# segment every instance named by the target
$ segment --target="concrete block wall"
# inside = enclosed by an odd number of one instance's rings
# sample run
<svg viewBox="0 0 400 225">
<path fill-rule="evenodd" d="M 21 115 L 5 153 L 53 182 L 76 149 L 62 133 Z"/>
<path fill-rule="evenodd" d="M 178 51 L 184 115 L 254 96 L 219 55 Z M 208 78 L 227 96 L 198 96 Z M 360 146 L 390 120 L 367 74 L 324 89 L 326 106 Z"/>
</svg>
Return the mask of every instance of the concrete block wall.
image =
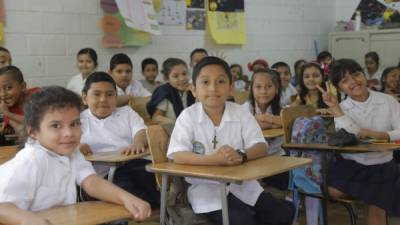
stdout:
<svg viewBox="0 0 400 225">
<path fill-rule="evenodd" d="M 110 57 L 114 54 L 120 52 L 127 53 L 133 61 L 135 78 L 141 78 L 140 69 L 140 61 L 146 57 L 153 57 L 158 60 L 160 64 L 168 57 L 179 57 L 188 62 L 190 50 L 197 47 L 204 47 L 212 54 L 223 52 L 228 62 L 241 64 L 245 67 L 249 61 L 259 58 L 264 58 L 271 63 L 282 60 L 292 64 L 298 59 L 303 58 L 308 60 L 315 59 L 314 40 L 317 40 L 319 50 L 327 49 L 328 33 L 333 30 L 335 22 L 337 5 L 335 1 L 327 0 L 245 0 L 248 42 L 242 46 L 223 46 L 214 44 L 205 31 L 186 31 L 184 27 L 178 26 L 162 26 L 162 36 L 153 36 L 151 45 L 140 47 L 133 47 L 118 49 L 106 49 L 101 46 L 102 33 L 98 25 L 103 13 L 99 5 L 100 0 L 5 0 L 7 22 L 5 47 L 9 48 L 13 56 L 13 64 L 21 68 L 29 85 L 46 85 L 55 84 L 64 86 L 72 76 L 78 73 L 75 64 L 76 53 L 83 47 L 93 47 L 99 55 L 99 70 L 107 70 Z"/>
</svg>

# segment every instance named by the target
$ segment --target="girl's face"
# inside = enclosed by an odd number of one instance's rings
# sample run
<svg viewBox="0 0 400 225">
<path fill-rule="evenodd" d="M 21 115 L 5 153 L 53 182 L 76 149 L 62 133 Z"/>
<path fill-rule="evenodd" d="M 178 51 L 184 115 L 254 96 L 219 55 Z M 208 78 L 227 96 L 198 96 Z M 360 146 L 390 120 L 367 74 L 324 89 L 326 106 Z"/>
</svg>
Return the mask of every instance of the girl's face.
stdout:
<svg viewBox="0 0 400 225">
<path fill-rule="evenodd" d="M 80 127 L 80 113 L 78 108 L 72 107 L 64 107 L 66 108 L 54 109 L 48 109 L 44 114 L 39 126 L 39 130 L 31 130 L 30 135 L 33 139 L 37 140 L 43 146 L 49 150 L 60 155 L 64 155 L 67 156 L 72 154 L 80 143 L 81 132 Z"/>
<path fill-rule="evenodd" d="M 202 104 L 206 109 L 208 109 L 224 107 L 226 99 L 232 94 L 232 86 L 229 80 L 228 74 L 225 71 L 220 65 L 214 65 L 216 64 L 204 66 L 201 70 L 196 80 L 196 84 L 193 87 L 192 93 Z"/>
<path fill-rule="evenodd" d="M 314 90 L 318 90 L 317 87 L 321 85 L 323 81 L 323 78 L 321 73 L 319 69 L 313 66 L 305 69 L 303 73 L 303 81 L 306 88 L 310 91 Z"/>
<path fill-rule="evenodd" d="M 348 72 L 346 72 L 345 76 L 341 79 L 339 83 L 338 82 L 339 89 L 351 98 L 355 100 L 361 101 L 365 100 L 368 96 L 367 81 L 363 73 L 361 72 L 356 72 L 351 74 Z"/>
<path fill-rule="evenodd" d="M 252 87 L 254 98 L 256 102 L 259 106 L 269 105 L 270 103 L 274 98 L 277 93 L 278 95 L 278 89 L 273 82 L 271 75 L 267 73 L 257 73 L 254 78 Z"/>
<path fill-rule="evenodd" d="M 394 69 L 388 73 L 384 81 L 385 83 L 385 87 L 389 88 L 398 92 L 399 85 L 400 79 L 400 69 Z"/>
<path fill-rule="evenodd" d="M 365 57 L 365 65 L 368 72 L 368 73 L 372 74 L 376 72 L 378 69 L 378 65 L 371 57 L 367 57 L 366 59 Z"/>
<path fill-rule="evenodd" d="M 235 81 L 239 79 L 240 77 L 240 73 L 241 71 L 239 67 L 237 66 L 235 66 L 231 68 L 230 71 L 231 72 L 233 81 Z"/>
<path fill-rule="evenodd" d="M 132 66 L 129 64 L 117 64 L 114 69 L 109 72 L 116 83 L 118 87 L 124 90 L 128 87 L 132 79 Z"/>
<path fill-rule="evenodd" d="M 91 74 L 95 70 L 96 66 L 94 61 L 92 59 L 88 54 L 80 54 L 77 58 L 77 65 L 78 69 L 83 76 L 87 76 Z"/>
<path fill-rule="evenodd" d="M 147 81 L 154 82 L 158 74 L 157 66 L 154 64 L 148 64 L 144 66 L 143 74 L 144 76 Z"/>
<path fill-rule="evenodd" d="M 97 118 L 102 119 L 108 117 L 115 110 L 117 103 L 117 94 L 115 88 L 112 83 L 103 81 L 104 82 L 100 82 L 92 83 L 86 95 L 84 93 L 82 98 L 85 105 L 87 105 L 92 114 L 96 116 Z"/>
<path fill-rule="evenodd" d="M 176 89 L 183 92 L 184 91 L 186 91 L 189 85 L 189 79 L 187 69 L 188 68 L 184 65 L 180 64 L 172 67 L 170 72 L 168 76 L 168 80 L 171 85 L 172 86 Z"/>
<path fill-rule="evenodd" d="M 281 67 L 277 67 L 276 69 L 280 76 L 282 87 L 285 88 L 288 86 L 291 79 L 291 75 L 290 71 L 287 67 L 283 66 L 279 66 Z"/>
</svg>

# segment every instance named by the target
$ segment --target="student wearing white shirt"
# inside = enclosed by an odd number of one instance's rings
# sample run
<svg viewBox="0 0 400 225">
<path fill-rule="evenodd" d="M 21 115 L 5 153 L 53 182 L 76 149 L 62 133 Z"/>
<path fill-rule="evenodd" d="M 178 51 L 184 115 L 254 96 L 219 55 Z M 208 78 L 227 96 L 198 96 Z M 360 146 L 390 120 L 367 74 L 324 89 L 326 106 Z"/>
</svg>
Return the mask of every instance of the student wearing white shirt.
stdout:
<svg viewBox="0 0 400 225">
<path fill-rule="evenodd" d="M 199 102 L 184 110 L 177 120 L 170 141 L 167 157 L 179 164 L 206 165 L 223 165 L 228 166 L 241 164 L 246 161 L 266 156 L 267 146 L 257 122 L 247 109 L 234 103 L 226 102 L 232 90 L 232 79 L 228 64 L 220 58 L 214 57 L 205 57 L 195 67 L 193 73 L 193 93 Z M 229 220 L 231 225 L 251 225 L 259 223 L 275 225 L 280 224 L 291 224 L 293 216 L 293 206 L 288 202 L 276 199 L 269 193 L 265 192 L 256 179 L 239 184 L 230 184 L 227 188 L 229 189 L 228 202 Z M 191 178 L 185 178 L 191 185 L 188 190 L 188 198 L 195 213 L 205 213 L 214 225 L 222 224 L 221 197 L 218 188 L 220 184 L 215 181 Z"/>
<path fill-rule="evenodd" d="M 0 214 L 0 224 L 51 224 L 47 220 L 31 212 L 47 209 L 52 207 L 72 204 L 76 203 L 77 192 L 76 185 L 80 185 L 89 195 L 98 199 L 122 205 L 131 212 L 135 219 L 142 220 L 150 216 L 151 212 L 149 204 L 112 184 L 100 177 L 96 176 L 92 166 L 83 157 L 79 151 L 78 147 L 81 133 L 79 112 L 81 105 L 80 98 L 74 93 L 61 87 L 47 87 L 34 94 L 23 108 L 26 113 L 25 122 L 27 140 L 23 149 L 19 151 L 13 159 L 0 166 Z"/>
<path fill-rule="evenodd" d="M 365 60 L 365 66 L 367 83 L 367 87 L 372 89 L 376 91 L 380 90 L 381 85 L 380 80 L 382 75 L 382 71 L 380 69 L 380 60 L 379 55 L 375 52 L 370 52 L 366 53 L 364 58 Z"/>
<path fill-rule="evenodd" d="M 121 154 L 134 154 L 144 152 L 147 141 L 145 132 L 146 127 L 142 118 L 128 106 L 116 108 L 116 85 L 113 79 L 107 73 L 101 72 L 95 72 L 86 81 L 83 91 L 82 99 L 84 103 L 89 108 L 81 113 L 82 133 L 80 150 L 86 155 L 93 153 L 123 150 Z M 146 159 L 137 159 L 129 162 L 118 168 L 115 172 L 114 183 L 126 190 L 146 200 L 155 208 L 159 207 L 160 196 L 156 186 L 154 174 L 150 173 L 145 170 L 145 165 L 150 162 Z M 106 176 L 109 169 L 107 166 L 95 166 L 96 172 L 102 176 Z"/>
<path fill-rule="evenodd" d="M 284 62 L 278 62 L 274 64 L 273 63 L 272 68 L 276 70 L 280 76 L 282 89 L 281 96 L 281 105 L 284 106 L 290 105 L 292 101 L 292 98 L 297 95 L 297 91 L 295 87 L 290 83 L 292 76 L 290 70 L 290 68 L 288 64 Z"/>
<path fill-rule="evenodd" d="M 80 96 L 85 82 L 87 77 L 94 72 L 97 67 L 98 64 L 97 59 L 97 54 L 95 50 L 91 48 L 83 48 L 78 52 L 77 57 L 77 67 L 80 73 L 80 74 L 76 75 L 69 81 L 67 85 L 67 89 L 71 90 L 76 93 Z"/>
<path fill-rule="evenodd" d="M 333 65 L 331 75 L 332 83 L 349 97 L 339 104 L 336 97 L 321 88 L 319 89 L 323 94 L 323 100 L 328 106 L 335 118 L 335 124 L 336 128 L 343 128 L 347 131 L 357 135 L 361 138 L 366 138 L 383 139 L 393 141 L 400 140 L 400 105 L 393 97 L 379 92 L 371 91 L 367 89 L 367 80 L 360 65 L 352 59 L 342 59 L 336 61 Z M 329 191 L 332 196 L 337 197 L 350 196 L 356 199 L 362 200 L 368 204 L 367 224 L 386 224 L 386 214 L 400 216 L 400 172 L 398 167 L 393 161 L 393 157 L 392 152 L 370 152 L 372 153 L 342 154 L 342 158 L 333 163 L 329 169 L 328 178 Z"/>
<path fill-rule="evenodd" d="M 120 106 L 127 105 L 132 98 L 136 97 L 146 97 L 150 98 L 151 94 L 148 90 L 144 88 L 142 84 L 138 81 L 132 78 L 132 73 L 133 67 L 132 62 L 127 54 L 119 53 L 113 56 L 110 61 L 110 65 L 109 72 L 117 85 L 117 94 L 118 96 L 117 101 L 117 105 Z"/>
<path fill-rule="evenodd" d="M 233 86 L 235 91 L 246 91 L 247 87 L 246 82 L 242 80 L 243 73 L 243 69 L 242 69 L 241 65 L 237 64 L 233 64 L 230 66 L 230 70 L 232 75 L 233 82 Z"/>
</svg>

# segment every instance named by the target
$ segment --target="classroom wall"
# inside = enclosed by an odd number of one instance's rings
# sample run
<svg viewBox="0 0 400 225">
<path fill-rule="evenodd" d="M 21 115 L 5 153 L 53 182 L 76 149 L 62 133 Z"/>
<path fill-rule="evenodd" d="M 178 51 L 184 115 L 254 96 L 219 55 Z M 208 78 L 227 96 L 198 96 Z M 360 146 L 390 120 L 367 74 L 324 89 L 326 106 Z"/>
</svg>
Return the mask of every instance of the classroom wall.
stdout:
<svg viewBox="0 0 400 225">
<path fill-rule="evenodd" d="M 191 50 L 196 47 L 205 47 L 213 54 L 222 51 L 229 63 L 239 63 L 245 66 L 248 62 L 260 57 L 267 59 L 271 63 L 280 60 L 284 60 L 291 64 L 299 58 L 311 59 L 315 58 L 314 39 L 319 50 L 327 49 L 328 38 L 327 33 L 333 30 L 336 17 L 336 2 L 331 0 L 245 0 L 248 43 L 242 46 L 216 46 L 204 31 L 186 31 L 183 27 L 175 26 L 162 26 L 162 36 L 153 36 L 153 44 L 143 47 L 134 47 L 119 49 L 102 49 L 100 42 L 102 36 L 98 23 L 103 14 L 99 4 L 100 0 L 5 0 L 6 12 L 6 36 L 5 46 L 11 50 L 13 57 L 13 64 L 21 68 L 29 85 L 48 85 L 52 84 L 65 85 L 70 77 L 78 73 L 75 67 L 75 56 L 79 49 L 85 47 L 93 47 L 99 53 L 99 70 L 107 70 L 108 62 L 113 53 L 123 52 L 130 55 L 134 64 L 134 74 L 136 78 L 140 78 L 140 61 L 145 57 L 155 57 L 160 63 L 169 56 L 180 57 L 187 61 Z"/>
<path fill-rule="evenodd" d="M 349 21 L 355 10 L 360 2 L 360 0 L 336 0 L 336 21 Z"/>
</svg>

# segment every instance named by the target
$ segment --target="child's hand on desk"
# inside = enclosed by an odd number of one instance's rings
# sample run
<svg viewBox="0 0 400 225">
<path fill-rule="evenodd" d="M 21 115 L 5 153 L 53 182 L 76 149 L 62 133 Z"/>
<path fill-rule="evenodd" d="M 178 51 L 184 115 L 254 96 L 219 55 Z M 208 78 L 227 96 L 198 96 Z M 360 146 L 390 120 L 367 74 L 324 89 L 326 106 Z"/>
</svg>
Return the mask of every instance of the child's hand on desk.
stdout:
<svg viewBox="0 0 400 225">
<path fill-rule="evenodd" d="M 142 200 L 141 199 L 129 194 L 122 199 L 124 207 L 132 214 L 134 219 L 137 221 L 142 221 L 151 216 L 151 209 L 150 204 Z"/>
<path fill-rule="evenodd" d="M 122 150 L 121 154 L 125 155 L 129 156 L 127 155 L 132 155 L 139 154 L 145 152 L 145 148 L 144 145 L 136 144 L 132 144 L 126 147 Z"/>
<path fill-rule="evenodd" d="M 225 145 L 223 146 L 217 150 L 217 154 L 218 154 L 223 157 L 222 158 L 221 164 L 224 165 L 236 165 L 241 164 L 242 160 L 242 158 L 232 147 L 228 145 Z"/>
<path fill-rule="evenodd" d="M 93 154 L 92 150 L 91 149 L 88 144 L 81 143 L 79 146 L 79 148 L 81 152 L 84 156 L 88 156 Z"/>
</svg>

